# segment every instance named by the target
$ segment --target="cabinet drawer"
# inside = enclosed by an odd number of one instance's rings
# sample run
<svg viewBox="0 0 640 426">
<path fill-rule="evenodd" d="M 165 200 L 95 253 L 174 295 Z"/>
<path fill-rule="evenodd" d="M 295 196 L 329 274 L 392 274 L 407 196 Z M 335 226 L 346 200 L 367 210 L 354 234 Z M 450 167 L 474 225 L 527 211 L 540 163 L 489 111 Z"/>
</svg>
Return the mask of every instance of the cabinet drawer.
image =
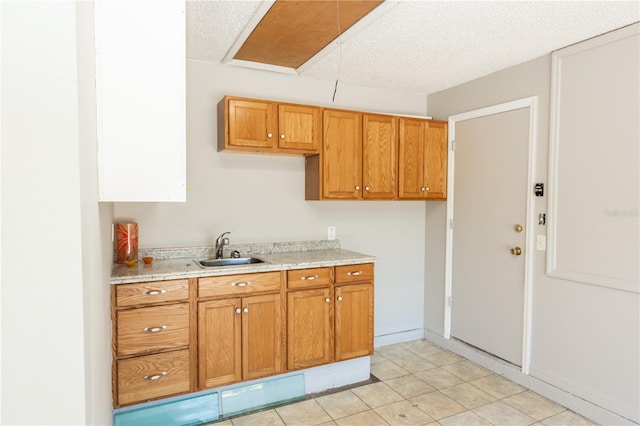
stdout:
<svg viewBox="0 0 640 426">
<path fill-rule="evenodd" d="M 164 302 L 187 300 L 189 295 L 189 287 L 187 279 L 175 280 L 115 285 L 116 297 L 116 306 L 123 307 Z"/>
<path fill-rule="evenodd" d="M 371 262 L 366 264 L 347 265 L 335 267 L 335 283 L 338 284 L 373 280 L 374 274 L 374 266 Z"/>
<path fill-rule="evenodd" d="M 117 312 L 117 357 L 146 353 L 159 350 L 177 348 L 189 345 L 189 304 L 184 302 L 179 304 L 122 310 Z"/>
<path fill-rule="evenodd" d="M 310 287 L 325 286 L 329 285 L 331 282 L 331 268 L 325 267 L 323 268 L 319 268 L 295 270 L 291 270 L 287 272 L 287 289 L 297 289 Z"/>
<path fill-rule="evenodd" d="M 189 359 L 189 350 L 182 350 L 173 352 L 150 355 L 121 360 L 117 362 L 118 401 L 120 405 L 128 404 L 190 391 L 190 383 L 189 374 L 190 370 Z"/>
<path fill-rule="evenodd" d="M 266 273 L 256 273 L 200 278 L 198 281 L 198 297 L 202 298 L 229 295 L 249 294 L 257 292 L 268 291 L 279 291 L 281 286 L 280 279 L 280 272 L 270 272 Z"/>
</svg>

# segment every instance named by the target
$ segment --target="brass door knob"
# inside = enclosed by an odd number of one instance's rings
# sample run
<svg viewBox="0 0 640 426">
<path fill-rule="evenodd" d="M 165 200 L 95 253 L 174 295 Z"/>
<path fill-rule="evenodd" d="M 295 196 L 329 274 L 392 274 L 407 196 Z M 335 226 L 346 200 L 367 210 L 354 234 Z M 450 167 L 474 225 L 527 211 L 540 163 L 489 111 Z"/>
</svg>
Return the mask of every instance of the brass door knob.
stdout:
<svg viewBox="0 0 640 426">
<path fill-rule="evenodd" d="M 514 226 L 514 228 L 515 232 L 519 233 L 523 231 L 523 229 L 522 225 L 518 224 Z"/>
<path fill-rule="evenodd" d="M 514 247 L 516 248 L 511 248 L 510 251 L 512 255 L 518 255 L 518 256 L 522 254 L 522 249 L 519 247 Z"/>
</svg>

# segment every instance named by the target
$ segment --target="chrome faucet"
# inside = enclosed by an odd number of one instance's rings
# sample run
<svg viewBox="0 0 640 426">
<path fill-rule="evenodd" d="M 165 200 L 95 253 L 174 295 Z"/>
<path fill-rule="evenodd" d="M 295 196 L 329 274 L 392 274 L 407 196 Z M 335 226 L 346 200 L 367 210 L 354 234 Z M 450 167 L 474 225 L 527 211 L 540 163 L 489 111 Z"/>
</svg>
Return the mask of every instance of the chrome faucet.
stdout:
<svg viewBox="0 0 640 426">
<path fill-rule="evenodd" d="M 216 256 L 214 258 L 219 259 L 223 258 L 223 246 L 229 244 L 229 239 L 224 236 L 231 233 L 229 232 L 225 232 L 219 236 L 216 240 L 215 246 L 216 252 Z"/>
</svg>

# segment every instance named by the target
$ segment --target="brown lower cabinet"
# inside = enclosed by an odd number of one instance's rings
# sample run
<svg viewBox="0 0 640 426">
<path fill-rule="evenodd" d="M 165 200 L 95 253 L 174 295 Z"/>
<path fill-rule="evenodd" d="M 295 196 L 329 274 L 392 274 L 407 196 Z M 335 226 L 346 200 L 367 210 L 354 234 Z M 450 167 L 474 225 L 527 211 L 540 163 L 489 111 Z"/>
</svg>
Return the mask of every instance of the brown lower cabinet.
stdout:
<svg viewBox="0 0 640 426">
<path fill-rule="evenodd" d="M 329 363 L 333 361 L 334 341 L 333 322 L 333 268 L 318 268 L 288 271 L 287 288 L 287 367 L 289 371 L 297 370 Z"/>
<path fill-rule="evenodd" d="M 204 389 L 281 373 L 284 371 L 283 358 L 283 319 L 281 298 L 282 278 L 281 272 L 267 272 L 202 278 L 198 279 L 198 352 L 199 388 Z"/>
<path fill-rule="evenodd" d="M 197 391 L 195 371 L 196 364 L 196 325 L 193 306 L 195 295 L 196 279 L 181 279 L 142 283 L 124 284 L 112 286 L 112 316 L 113 378 L 112 383 L 114 407 L 122 406 L 169 396 Z"/>
<path fill-rule="evenodd" d="M 294 370 L 373 354 L 373 311 L 374 305 L 373 264 L 361 264 L 359 265 L 340 266 L 333 268 L 324 268 L 331 279 L 326 285 L 310 278 L 318 276 L 318 270 L 289 271 L 289 275 L 302 273 L 306 280 L 306 286 L 302 290 L 296 284 L 293 291 L 291 284 L 293 280 L 289 278 L 289 290 L 287 294 L 287 323 L 288 331 L 287 338 L 288 370 Z"/>
<path fill-rule="evenodd" d="M 200 302 L 198 304 L 198 320 L 199 388 L 205 389 L 276 374 L 283 372 L 282 361 L 282 325 L 280 309 L 280 293 Z"/>
<path fill-rule="evenodd" d="M 373 283 L 362 283 L 336 286 L 335 295 L 336 302 L 335 315 L 335 362 L 373 354 Z"/>
<path fill-rule="evenodd" d="M 240 274 L 184 280 L 176 280 L 114 285 L 112 291 L 113 354 L 113 400 L 116 407 L 197 391 L 372 354 L 373 350 L 373 263 L 283 271 Z"/>
</svg>

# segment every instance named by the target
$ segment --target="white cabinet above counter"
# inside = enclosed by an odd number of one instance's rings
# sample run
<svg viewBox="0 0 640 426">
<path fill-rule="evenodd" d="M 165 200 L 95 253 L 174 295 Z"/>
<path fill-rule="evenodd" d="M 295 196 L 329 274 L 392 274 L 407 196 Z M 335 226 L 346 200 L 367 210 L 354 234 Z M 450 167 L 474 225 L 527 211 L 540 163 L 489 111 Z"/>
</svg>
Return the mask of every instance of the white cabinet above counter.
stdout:
<svg viewBox="0 0 640 426">
<path fill-rule="evenodd" d="M 99 201 L 186 202 L 186 87 L 185 2 L 158 2 L 145 0 L 121 1 L 97 0 L 95 4 L 96 91 L 98 141 Z"/>
</svg>

